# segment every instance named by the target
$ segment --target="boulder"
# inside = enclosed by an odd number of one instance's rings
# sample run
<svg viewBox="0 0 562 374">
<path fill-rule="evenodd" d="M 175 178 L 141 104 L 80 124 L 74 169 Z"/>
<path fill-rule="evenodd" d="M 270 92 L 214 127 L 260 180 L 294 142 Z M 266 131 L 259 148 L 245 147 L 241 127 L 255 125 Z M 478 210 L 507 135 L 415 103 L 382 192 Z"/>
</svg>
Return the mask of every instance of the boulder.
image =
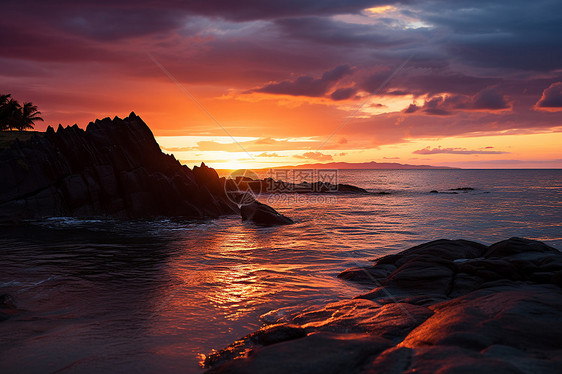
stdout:
<svg viewBox="0 0 562 374">
<path fill-rule="evenodd" d="M 282 374 L 291 373 L 334 374 L 358 372 L 369 358 L 379 353 L 392 345 L 389 341 L 375 336 L 364 334 L 336 334 L 325 332 L 321 332 L 308 335 L 303 338 L 287 341 L 277 344 L 253 349 L 245 358 L 229 361 L 207 372 L 212 373 L 245 373 Z"/>
<path fill-rule="evenodd" d="M 276 210 L 269 206 L 261 203 L 257 201 L 252 202 L 252 203 L 241 206 L 240 210 L 242 218 L 242 221 L 249 221 L 257 225 L 269 226 L 272 225 L 281 225 L 292 224 L 295 222 L 287 217 L 277 212 Z"/>
</svg>

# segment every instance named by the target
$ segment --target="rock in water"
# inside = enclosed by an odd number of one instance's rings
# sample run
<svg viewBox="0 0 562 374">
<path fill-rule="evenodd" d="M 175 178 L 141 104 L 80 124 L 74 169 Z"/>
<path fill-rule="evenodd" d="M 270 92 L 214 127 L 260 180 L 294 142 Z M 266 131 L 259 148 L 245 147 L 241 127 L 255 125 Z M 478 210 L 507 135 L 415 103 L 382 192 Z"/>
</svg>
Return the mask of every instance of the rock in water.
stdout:
<svg viewBox="0 0 562 374">
<path fill-rule="evenodd" d="M 373 267 L 347 269 L 339 277 L 372 285 L 372 291 L 352 299 L 335 302 L 322 307 L 314 306 L 301 311 L 284 309 L 279 313 L 271 312 L 261 317 L 263 322 L 273 323 L 210 356 L 205 362 L 211 373 L 381 373 L 558 373 L 562 365 L 561 351 L 562 343 L 562 253 L 540 242 L 518 238 L 513 238 L 488 246 L 465 240 L 437 240 L 414 247 L 399 253 L 380 258 Z M 279 339 L 259 340 L 254 337 L 269 334 Z"/>
<path fill-rule="evenodd" d="M 16 141 L 11 147 L 0 152 L 0 222 L 12 222 L 23 219 L 51 216 L 107 216 L 121 218 L 139 218 L 165 216 L 196 218 L 213 218 L 226 214 L 238 214 L 239 210 L 227 197 L 216 171 L 203 165 L 192 170 L 181 164 L 171 155 L 163 154 L 148 126 L 134 112 L 125 118 L 107 118 L 90 123 L 85 131 L 76 126 L 54 129 L 50 126 L 43 136 L 35 136 L 25 142 Z"/>
<path fill-rule="evenodd" d="M 294 224 L 293 220 L 279 213 L 269 206 L 261 203 L 257 201 L 252 202 L 252 203 L 241 206 L 240 210 L 242 218 L 242 221 L 250 221 L 258 225 L 263 225 L 268 226 L 273 225 L 277 225 Z"/>
</svg>

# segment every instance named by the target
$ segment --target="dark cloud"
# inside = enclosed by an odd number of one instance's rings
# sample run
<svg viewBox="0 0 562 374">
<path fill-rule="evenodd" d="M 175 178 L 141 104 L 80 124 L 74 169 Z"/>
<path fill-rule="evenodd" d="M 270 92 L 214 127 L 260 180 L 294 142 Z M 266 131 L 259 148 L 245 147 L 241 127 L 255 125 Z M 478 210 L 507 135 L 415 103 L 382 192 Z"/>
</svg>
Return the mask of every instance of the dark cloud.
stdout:
<svg viewBox="0 0 562 374">
<path fill-rule="evenodd" d="M 333 92 L 330 94 L 330 98 L 335 101 L 345 100 L 350 98 L 354 96 L 357 92 L 356 88 L 352 87 L 347 87 L 345 88 L 341 88 L 337 89 Z"/>
<path fill-rule="evenodd" d="M 299 96 L 319 97 L 324 95 L 343 77 L 352 73 L 352 69 L 347 65 L 341 65 L 330 71 L 324 73 L 321 78 L 315 78 L 311 76 L 301 76 L 294 80 L 271 83 L 259 88 L 255 89 L 249 92 L 259 92 L 273 94 L 279 94 Z"/>
<path fill-rule="evenodd" d="M 323 17 L 299 17 L 275 20 L 275 23 L 283 33 L 292 38 L 320 44 L 326 44 L 330 46 L 361 47 L 374 48 L 403 46 L 411 43 L 420 42 L 420 34 L 405 30 L 392 32 L 388 33 L 388 27 L 381 24 L 354 24 Z"/>
<path fill-rule="evenodd" d="M 478 2 L 462 0 L 452 2 L 443 0 L 419 3 L 414 7 L 420 10 L 419 15 L 423 20 L 447 32 L 448 36 L 441 42 L 444 50 L 454 59 L 461 63 L 484 67 L 541 71 L 548 71 L 559 68 L 562 55 L 562 39 L 558 37 L 562 32 L 562 2 L 555 0 L 541 0 L 537 2 L 530 2 L 525 0 Z"/>
<path fill-rule="evenodd" d="M 496 110 L 507 109 L 510 107 L 508 102 L 505 96 L 500 94 L 496 91 L 492 89 L 487 89 L 482 91 L 473 97 L 471 107 L 473 109 L 492 110 Z"/>
<path fill-rule="evenodd" d="M 415 104 L 410 104 L 403 112 L 408 114 L 416 112 L 420 107 Z"/>
<path fill-rule="evenodd" d="M 411 152 L 417 154 L 425 154 L 423 155 L 432 154 L 461 154 L 465 155 L 482 154 L 506 154 L 510 152 L 496 151 L 478 149 L 480 150 L 472 150 L 464 148 L 444 148 L 440 147 L 434 148 L 427 147 L 422 149 Z"/>
<path fill-rule="evenodd" d="M 499 93 L 494 89 L 486 89 L 472 96 L 460 95 L 441 95 L 432 97 L 426 100 L 422 108 L 422 112 L 432 115 L 451 115 L 458 110 L 481 110 L 492 111 L 509 109 L 510 105 L 507 98 L 503 95 Z M 409 114 L 416 112 L 420 109 L 416 104 L 410 104 L 410 106 L 404 110 L 404 113 Z"/>
<path fill-rule="evenodd" d="M 448 115 L 453 114 L 449 110 L 445 109 L 449 106 L 446 103 L 446 97 L 438 96 L 425 101 L 423 108 L 423 112 L 433 115 Z"/>
<path fill-rule="evenodd" d="M 85 9 L 63 18 L 57 26 L 59 28 L 72 34 L 82 35 L 92 39 L 107 41 L 125 38 L 137 38 L 150 35 L 167 32 L 178 29 L 182 26 L 182 22 L 187 20 L 185 16 L 170 9 L 148 9 L 140 7 L 132 9 L 121 9 L 117 8 L 109 9 Z"/>
<path fill-rule="evenodd" d="M 114 110 L 111 101 L 130 104 L 115 88 L 156 79 L 169 83 L 168 79 L 146 55 L 147 49 L 182 83 L 211 87 L 218 96 L 230 89 L 240 93 L 256 86 L 258 92 L 330 98 L 334 101 L 356 99 L 367 94 L 399 96 L 413 95 L 419 106 L 412 104 L 401 113 L 375 116 L 369 119 L 355 119 L 352 127 L 363 134 L 377 134 L 376 143 L 397 141 L 423 135 L 433 136 L 492 131 L 523 131 L 552 127 L 560 113 L 543 113 L 561 107 L 562 35 L 562 2 L 555 0 L 522 1 L 427 0 L 423 1 L 366 0 L 212 1 L 149 0 L 21 1 L 6 0 L 0 25 L 0 77 L 5 87 L 40 104 L 42 111 L 72 117 L 79 112 L 100 112 Z M 363 9 L 380 5 L 395 5 L 395 9 L 386 14 L 368 17 L 360 15 Z M 53 100 L 60 92 L 80 98 L 81 106 L 71 106 L 72 100 Z M 407 63 L 383 88 L 385 82 L 406 59 Z M 97 106 L 95 110 L 88 106 L 88 98 Z"/>
<path fill-rule="evenodd" d="M 73 14 L 88 14 L 88 11 L 94 11 L 104 10 L 108 12 L 133 12 L 139 9 L 148 10 L 155 14 L 162 9 L 179 14 L 201 15 L 212 17 L 217 17 L 237 21 L 243 21 L 282 18 L 294 16 L 308 16 L 312 15 L 327 16 L 338 14 L 344 14 L 357 13 L 366 8 L 375 6 L 402 3 L 407 3 L 409 0 L 351 0 L 347 1 L 335 0 L 288 0 L 284 1 L 270 0 L 240 0 L 235 2 L 228 0 L 198 1 L 166 0 L 95 0 L 76 1 L 72 0 L 56 0 L 46 3 L 41 0 L 27 0 L 11 1 L 10 7 L 17 7 L 28 10 L 28 13 L 40 13 L 50 9 L 58 13 Z"/>
<path fill-rule="evenodd" d="M 320 161 L 329 161 L 333 160 L 333 159 L 332 155 L 326 154 L 324 154 L 320 152 L 307 152 L 300 155 L 296 155 L 293 157 L 301 159 L 306 159 Z"/>
<path fill-rule="evenodd" d="M 0 35 L 4 35 L 0 40 L 0 57 L 42 62 L 59 61 L 70 62 L 70 63 L 103 61 L 107 62 L 116 61 L 120 53 L 109 51 L 104 47 L 91 42 L 83 40 L 71 34 L 56 32 L 47 29 L 43 29 L 40 25 L 34 26 L 34 30 L 17 25 L 10 21 L 4 22 L 0 23 Z"/>
<path fill-rule="evenodd" d="M 546 89 L 544 91 L 541 98 L 536 104 L 536 108 L 558 108 L 562 109 L 562 82 L 558 82 L 552 84 Z"/>
<path fill-rule="evenodd" d="M 364 91 L 373 94 L 382 93 L 380 90 L 385 87 L 382 86 L 388 79 L 392 73 L 389 69 L 384 69 L 368 76 L 364 80 L 358 84 L 358 87 Z"/>
<path fill-rule="evenodd" d="M 423 110 L 426 113 L 432 115 L 443 116 L 447 116 L 452 114 L 452 112 L 443 109 L 437 108 L 427 108 Z"/>
<path fill-rule="evenodd" d="M 217 16 L 229 19 L 240 20 L 270 19 L 291 16 L 324 15 L 327 16 L 337 14 L 357 13 L 363 9 L 380 5 L 394 4 L 409 1 L 383 0 L 351 0 L 347 1 L 335 0 L 287 0 L 283 1 L 273 0 L 243 0 L 234 2 L 229 0 L 215 0 L 213 1 L 191 1 L 182 3 L 183 8 L 195 13 L 211 16 Z"/>
<path fill-rule="evenodd" d="M 389 85 L 388 91 L 393 91 L 393 87 L 415 95 L 429 94 L 430 96 L 442 93 L 452 93 L 468 95 L 473 95 L 488 87 L 501 83 L 503 79 L 492 77 L 479 77 L 467 72 L 455 72 L 448 69 L 438 70 L 429 70 L 407 69 L 393 78 Z M 385 79 L 390 75 L 387 73 L 378 79 Z"/>
</svg>

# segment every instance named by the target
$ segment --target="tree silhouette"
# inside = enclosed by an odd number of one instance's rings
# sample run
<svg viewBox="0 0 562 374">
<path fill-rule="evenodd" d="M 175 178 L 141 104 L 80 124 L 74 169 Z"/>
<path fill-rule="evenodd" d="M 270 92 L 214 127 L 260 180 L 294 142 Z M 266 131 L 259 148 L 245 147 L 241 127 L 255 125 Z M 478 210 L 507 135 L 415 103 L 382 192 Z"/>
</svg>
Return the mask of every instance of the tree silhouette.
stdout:
<svg viewBox="0 0 562 374">
<path fill-rule="evenodd" d="M 24 102 L 23 108 L 21 106 L 20 117 L 18 119 L 16 128 L 20 131 L 27 129 L 33 129 L 35 121 L 43 121 L 43 117 L 40 117 L 41 113 L 37 108 L 38 107 L 29 102 Z"/>
<path fill-rule="evenodd" d="M 41 112 L 38 111 L 37 107 L 30 102 L 24 102 L 23 106 L 20 105 L 18 101 L 12 98 L 10 94 L 0 94 L 0 131 L 17 129 L 17 130 L 22 131 L 26 129 L 31 129 L 34 127 L 35 121 L 44 121 L 40 116 Z"/>
<path fill-rule="evenodd" d="M 0 132 L 9 128 L 9 116 L 10 118 L 8 104 L 11 99 L 11 95 L 9 94 L 0 94 Z"/>
</svg>

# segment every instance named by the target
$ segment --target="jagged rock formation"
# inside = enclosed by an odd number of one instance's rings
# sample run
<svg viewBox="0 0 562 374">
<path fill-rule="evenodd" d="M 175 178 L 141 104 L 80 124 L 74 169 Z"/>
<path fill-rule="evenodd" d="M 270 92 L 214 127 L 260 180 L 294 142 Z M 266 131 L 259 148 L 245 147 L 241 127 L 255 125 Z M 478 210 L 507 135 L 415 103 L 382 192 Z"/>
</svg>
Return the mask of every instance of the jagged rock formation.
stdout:
<svg viewBox="0 0 562 374">
<path fill-rule="evenodd" d="M 0 222 L 49 216 L 109 216 L 123 218 L 139 218 L 159 216 L 178 216 L 192 218 L 213 218 L 225 214 L 238 214 L 240 209 L 226 197 L 223 185 L 215 170 L 202 165 L 191 170 L 177 161 L 173 156 L 162 153 L 149 128 L 139 117 L 132 113 L 124 119 L 107 118 L 90 123 L 85 131 L 76 126 L 54 129 L 50 127 L 43 136 L 36 136 L 25 142 L 16 141 L 12 146 L 0 153 Z"/>
<path fill-rule="evenodd" d="M 540 242 L 518 238 L 512 238 L 489 246 L 463 240 L 438 240 L 378 259 L 374 266 L 349 269 L 340 274 L 341 278 L 370 285 L 374 290 L 352 299 L 299 311 L 283 309 L 265 314 L 260 318 L 268 326 L 207 357 L 205 363 L 212 373 L 385 373 L 393 374 L 418 373 L 557 373 L 562 365 L 562 253 Z"/>
</svg>

